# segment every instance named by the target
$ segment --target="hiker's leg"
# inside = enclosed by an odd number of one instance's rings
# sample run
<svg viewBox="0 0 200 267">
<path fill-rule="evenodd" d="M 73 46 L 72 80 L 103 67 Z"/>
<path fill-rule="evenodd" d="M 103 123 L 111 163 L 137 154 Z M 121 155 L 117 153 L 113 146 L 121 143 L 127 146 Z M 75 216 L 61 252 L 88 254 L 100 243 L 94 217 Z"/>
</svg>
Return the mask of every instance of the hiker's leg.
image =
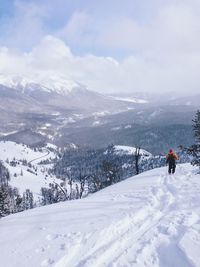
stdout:
<svg viewBox="0 0 200 267">
<path fill-rule="evenodd" d="M 173 173 L 175 173 L 176 165 L 173 165 L 172 172 Z"/>
<path fill-rule="evenodd" d="M 171 165 L 169 163 L 168 169 L 168 173 L 171 174 Z"/>
</svg>

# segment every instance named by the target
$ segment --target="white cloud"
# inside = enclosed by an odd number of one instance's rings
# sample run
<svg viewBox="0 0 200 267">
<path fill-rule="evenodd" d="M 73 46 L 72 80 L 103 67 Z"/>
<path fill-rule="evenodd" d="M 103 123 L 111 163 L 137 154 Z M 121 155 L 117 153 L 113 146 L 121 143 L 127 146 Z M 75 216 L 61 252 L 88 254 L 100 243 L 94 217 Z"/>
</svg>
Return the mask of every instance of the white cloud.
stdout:
<svg viewBox="0 0 200 267">
<path fill-rule="evenodd" d="M 7 36 L 15 47 L 14 38 L 18 42 L 26 41 L 35 44 L 29 53 L 17 52 L 5 47 L 0 49 L 0 72 L 19 72 L 25 75 L 50 75 L 54 73 L 74 79 L 85 84 L 91 89 L 101 92 L 138 91 L 175 91 L 180 93 L 193 92 L 199 92 L 200 83 L 199 78 L 200 46 L 200 5 L 197 0 L 169 1 L 165 4 L 155 0 L 153 4 L 160 3 L 157 8 L 153 7 L 150 11 L 152 15 L 145 20 L 140 18 L 125 14 L 118 16 L 108 16 L 100 18 L 96 21 L 96 17 L 88 11 L 78 10 L 73 13 L 63 26 L 50 35 L 43 37 L 45 33 L 43 19 L 47 16 L 45 7 L 38 10 L 38 6 L 34 4 L 24 6 L 19 1 L 16 15 L 10 26 Z M 123 54 L 120 61 L 106 57 L 101 57 L 86 53 L 81 56 L 74 55 L 66 44 L 70 44 L 73 52 L 75 47 L 93 48 L 103 54 L 108 51 Z M 14 23 L 16 23 L 16 31 L 12 34 Z M 27 13 L 23 18 L 22 13 Z"/>
<path fill-rule="evenodd" d="M 75 11 L 70 18 L 66 25 L 60 29 L 55 33 L 57 37 L 58 37 L 71 42 L 71 43 L 78 42 L 82 41 L 87 38 L 87 29 L 91 27 L 91 25 L 93 22 L 90 15 L 83 11 Z"/>
<path fill-rule="evenodd" d="M 67 64 L 73 61 L 73 56 L 71 52 L 69 47 L 65 45 L 63 41 L 52 36 L 48 35 L 49 36 L 45 36 L 37 46 L 33 48 L 33 50 L 28 54 L 27 55 L 29 59 L 30 66 L 36 70 L 40 70 L 45 72 L 47 70 L 57 71 L 65 69 L 66 64 Z"/>
<path fill-rule="evenodd" d="M 0 63 L 1 61 L 0 67 L 0 71 L 1 73 L 10 74 L 15 73 L 19 71 L 21 73 L 25 71 L 27 66 L 25 58 L 26 56 L 23 54 L 15 51 L 11 51 L 11 50 L 5 47 L 0 47 Z"/>
<path fill-rule="evenodd" d="M 107 25 L 106 29 L 102 29 L 99 33 L 99 42 L 103 45 L 112 48 L 130 49 L 134 52 L 139 53 L 145 53 L 148 51 L 152 52 L 177 51 L 185 49 L 192 49 L 199 47 L 200 39 L 199 35 L 200 31 L 200 11 L 189 5 L 178 4 L 176 5 L 170 5 L 159 8 L 154 16 L 146 22 L 137 20 L 132 17 L 122 17 L 119 21 L 118 19 Z"/>
<path fill-rule="evenodd" d="M 175 90 L 181 93 L 186 92 L 189 88 L 191 93 L 191 91 L 198 92 L 200 86 L 198 68 L 200 58 L 187 58 L 184 65 L 183 61 L 173 64 L 162 64 L 160 62 L 149 60 L 148 58 L 137 56 L 132 56 L 128 57 L 121 62 L 119 62 L 111 58 L 99 57 L 93 55 L 77 56 L 73 55 L 69 48 L 63 41 L 51 36 L 47 36 L 29 53 L 20 53 L 4 47 L 0 49 L 0 73 L 9 73 L 28 76 L 29 78 L 36 79 L 41 76 L 45 76 L 56 75 L 76 80 L 87 85 L 90 89 L 105 93 L 125 91 L 133 92 L 138 91 L 170 91 Z"/>
<path fill-rule="evenodd" d="M 35 4 L 32 2 L 24 2 L 17 0 L 14 3 L 14 13 L 12 17 L 6 17 L 0 21 L 0 34 L 1 32 L 0 41 L 1 44 L 5 44 L 10 47 L 20 48 L 27 49 L 34 45 L 44 36 L 45 32 L 44 20 L 46 16 L 46 10 L 44 6 Z"/>
</svg>

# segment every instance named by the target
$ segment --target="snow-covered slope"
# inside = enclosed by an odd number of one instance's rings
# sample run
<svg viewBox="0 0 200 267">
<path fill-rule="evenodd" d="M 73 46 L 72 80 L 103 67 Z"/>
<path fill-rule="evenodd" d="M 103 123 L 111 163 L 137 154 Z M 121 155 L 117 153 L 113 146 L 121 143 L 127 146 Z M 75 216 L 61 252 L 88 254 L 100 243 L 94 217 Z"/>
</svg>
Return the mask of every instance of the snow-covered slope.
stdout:
<svg viewBox="0 0 200 267">
<path fill-rule="evenodd" d="M 31 210 L 6 217 L 0 220 L 0 233 L 1 239 L 0 246 L 2 267 L 36 267 L 43 266 L 66 267 L 101 267 L 106 266 L 125 267 L 200 267 L 200 256 L 199 252 L 200 242 L 200 175 L 195 175 L 196 170 L 188 164 L 178 166 L 176 175 L 168 176 L 166 168 L 154 169 L 107 188 L 82 200 L 60 203 Z"/>
<path fill-rule="evenodd" d="M 25 145 L 15 143 L 15 142 L 6 141 L 6 142 L 0 141 L 0 159 L 3 163 L 8 169 L 10 174 L 10 185 L 17 188 L 21 195 L 26 189 L 30 189 L 33 193 L 36 201 L 38 196 L 40 195 L 41 187 L 48 187 L 50 182 L 51 183 L 56 180 L 57 182 L 60 181 L 53 176 L 48 174 L 48 169 L 52 166 L 50 165 L 39 164 L 41 160 L 45 160 L 52 159 L 56 157 L 55 153 L 49 150 L 53 145 L 49 144 L 45 147 L 40 150 L 41 151 L 31 149 Z M 24 164 L 24 159 L 26 161 Z"/>
<path fill-rule="evenodd" d="M 45 159 L 42 157 L 48 158 L 44 156 L 46 155 L 48 151 L 46 147 L 44 152 L 44 150 L 40 150 L 42 151 L 32 149 L 29 147 L 25 145 L 9 141 L 1 141 L 0 144 L 0 160 L 2 160 L 6 161 L 7 159 L 10 161 L 14 158 L 18 159 L 16 160 L 21 160 L 26 159 L 27 161 L 31 161 L 34 159 L 38 158 L 42 158 Z M 55 157 L 55 154 L 51 152 L 49 152 L 48 157 Z"/>
<path fill-rule="evenodd" d="M 136 151 L 136 148 L 135 147 L 127 146 L 117 145 L 115 146 L 114 147 L 115 153 L 121 155 L 125 154 L 130 155 L 134 155 Z M 140 149 L 140 155 L 143 156 L 149 157 L 153 155 L 152 154 L 143 149 Z"/>
</svg>

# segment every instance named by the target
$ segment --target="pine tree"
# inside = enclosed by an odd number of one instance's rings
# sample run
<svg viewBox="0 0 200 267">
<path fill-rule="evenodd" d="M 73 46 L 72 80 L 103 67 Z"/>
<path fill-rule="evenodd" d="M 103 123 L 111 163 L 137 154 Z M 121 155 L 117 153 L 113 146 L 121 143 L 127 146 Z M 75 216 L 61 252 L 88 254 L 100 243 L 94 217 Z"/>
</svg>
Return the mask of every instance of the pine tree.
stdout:
<svg viewBox="0 0 200 267">
<path fill-rule="evenodd" d="M 0 217 L 2 217 L 8 215 L 10 212 L 9 206 L 10 202 L 10 200 L 7 188 L 5 187 L 7 186 L 1 186 L 0 189 Z"/>
<path fill-rule="evenodd" d="M 0 161 L 0 185 L 8 185 L 8 181 L 10 180 L 10 175 L 8 170 Z"/>
<path fill-rule="evenodd" d="M 200 167 L 200 111 L 198 110 L 193 121 L 193 128 L 195 140 L 195 144 L 186 149 L 187 153 L 192 156 L 192 165 L 195 165 Z"/>
<path fill-rule="evenodd" d="M 103 160 L 101 166 L 101 168 L 103 172 L 103 176 L 105 176 L 105 178 L 103 182 L 102 183 L 103 187 L 105 187 L 113 184 L 119 181 L 120 180 L 119 173 L 119 166 L 116 165 L 118 164 L 113 163 L 109 162 L 111 161 Z"/>
<path fill-rule="evenodd" d="M 26 190 L 23 194 L 22 202 L 23 210 L 32 209 L 34 206 L 34 202 L 33 193 L 28 189 L 26 189 Z"/>
<path fill-rule="evenodd" d="M 193 127 L 195 139 L 196 142 L 195 145 L 194 144 L 192 148 L 193 152 L 192 150 L 193 159 L 192 164 L 200 167 L 200 111 L 198 110 L 196 114 L 195 119 L 192 121 L 194 122 Z"/>
<path fill-rule="evenodd" d="M 200 110 L 198 110 L 196 114 L 195 119 L 192 121 L 194 122 L 193 126 L 194 134 L 196 141 L 197 144 L 200 145 Z"/>
</svg>

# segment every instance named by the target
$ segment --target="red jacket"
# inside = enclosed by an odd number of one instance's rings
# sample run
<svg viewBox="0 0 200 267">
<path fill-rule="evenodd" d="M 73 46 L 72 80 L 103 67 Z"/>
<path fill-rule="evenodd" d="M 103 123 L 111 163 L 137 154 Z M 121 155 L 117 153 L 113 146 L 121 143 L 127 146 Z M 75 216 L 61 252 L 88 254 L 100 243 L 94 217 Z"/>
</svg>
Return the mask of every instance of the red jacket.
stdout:
<svg viewBox="0 0 200 267">
<path fill-rule="evenodd" d="M 171 152 L 169 152 L 166 156 L 166 158 L 167 164 L 170 160 L 171 161 L 179 160 L 179 157 L 175 154 L 177 153 Z"/>
</svg>

